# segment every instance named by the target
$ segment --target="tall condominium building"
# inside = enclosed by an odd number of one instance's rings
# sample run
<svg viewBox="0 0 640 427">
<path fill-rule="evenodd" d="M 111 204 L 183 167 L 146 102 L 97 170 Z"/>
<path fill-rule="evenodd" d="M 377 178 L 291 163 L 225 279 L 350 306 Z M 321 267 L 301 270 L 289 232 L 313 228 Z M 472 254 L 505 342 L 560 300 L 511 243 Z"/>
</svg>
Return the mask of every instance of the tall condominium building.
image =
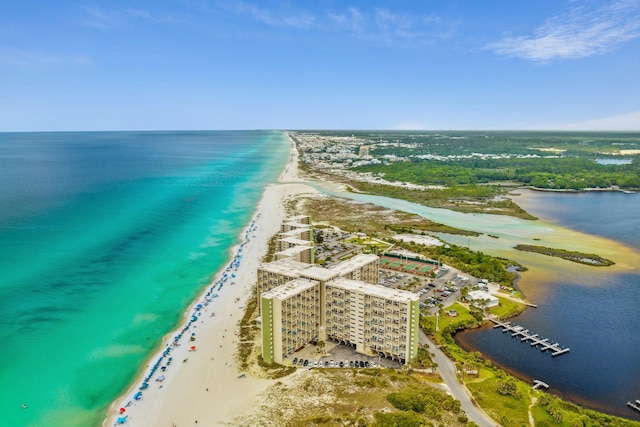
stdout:
<svg viewBox="0 0 640 427">
<path fill-rule="evenodd" d="M 373 284 L 378 284 L 378 277 L 379 265 L 377 256 L 370 254 L 358 254 L 350 259 L 331 268 L 325 268 L 312 264 L 301 262 L 295 259 L 287 258 L 279 259 L 273 262 L 261 264 L 258 268 L 257 277 L 257 292 L 258 296 L 274 288 L 297 278 L 306 278 L 310 280 L 315 280 L 323 283 L 336 277 L 340 276 L 364 281 Z"/>
<path fill-rule="evenodd" d="M 296 279 L 263 294 L 262 298 L 262 314 L 263 360 L 268 363 L 282 363 L 282 355 L 292 353 L 316 338 L 319 325 L 320 303 L 320 290 L 317 282 L 301 279 Z"/>
<path fill-rule="evenodd" d="M 281 363 L 285 357 L 311 341 L 331 339 L 354 347 L 357 352 L 370 355 L 380 354 L 407 363 L 416 358 L 418 347 L 419 300 L 417 295 L 406 291 L 390 289 L 377 285 L 379 269 L 378 257 L 370 254 L 359 254 L 328 269 L 301 261 L 295 257 L 284 257 L 273 262 L 262 264 L 258 269 L 257 287 L 261 312 L 263 340 L 263 359 L 269 363 Z M 310 227 L 303 218 L 284 221 L 282 231 L 288 233 Z M 299 239 L 302 246 L 306 248 L 306 239 Z M 295 245 L 285 250 L 295 249 Z"/>
<path fill-rule="evenodd" d="M 286 258 L 272 262 L 263 264 L 258 267 L 257 274 L 257 284 L 256 282 L 258 301 L 262 294 L 270 290 L 287 283 L 300 277 L 300 271 L 310 267 L 310 264 L 304 263 L 290 259 Z"/>
<path fill-rule="evenodd" d="M 281 228 L 281 233 L 287 233 L 295 230 L 298 234 L 300 239 L 310 241 L 312 241 L 312 228 L 309 216 L 297 216 L 289 218 L 282 223 Z"/>
<path fill-rule="evenodd" d="M 323 305 L 325 312 L 325 327 L 327 337 L 341 343 L 353 345 L 357 352 L 368 354 L 379 354 L 405 362 L 416 358 L 418 347 L 419 307 L 419 298 L 415 293 L 367 284 L 360 281 L 340 277 L 326 283 Z"/>
<path fill-rule="evenodd" d="M 310 263 L 314 263 L 313 236 L 313 232 L 309 216 L 301 216 L 290 217 L 283 221 L 276 245 L 276 252 L 274 256 L 276 260 L 287 259 L 292 259 L 299 262 Z"/>
</svg>

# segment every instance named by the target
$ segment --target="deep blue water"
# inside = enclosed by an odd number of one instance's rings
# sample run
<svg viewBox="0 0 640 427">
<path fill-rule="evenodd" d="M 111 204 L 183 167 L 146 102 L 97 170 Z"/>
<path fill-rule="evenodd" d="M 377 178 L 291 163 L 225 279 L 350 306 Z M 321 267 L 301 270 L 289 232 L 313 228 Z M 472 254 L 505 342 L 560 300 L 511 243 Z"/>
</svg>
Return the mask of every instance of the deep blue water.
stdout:
<svg viewBox="0 0 640 427">
<path fill-rule="evenodd" d="M 529 309 L 511 321 L 571 349 L 570 353 L 554 358 L 507 334 L 491 328 L 460 333 L 456 338 L 464 347 L 484 353 L 499 365 L 524 378 L 542 380 L 550 384 L 553 391 L 581 404 L 623 417 L 640 420 L 640 415 L 625 406 L 626 402 L 640 398 L 640 267 L 622 274 L 583 274 L 577 282 L 574 277 L 560 275 L 560 280 L 545 286 L 544 299 L 537 309 Z M 523 204 L 528 211 L 551 222 L 594 235 L 603 236 L 640 250 L 640 194 L 601 193 L 559 194 L 542 193 L 534 195 L 533 200 Z M 536 283 L 527 283 L 522 290 L 526 293 L 534 287 Z"/>
<path fill-rule="evenodd" d="M 248 132 L 142 132 L 0 133 L 0 426 L 81 426 L 100 425 L 108 405 L 125 390 L 166 333 L 172 330 L 191 301 L 201 292 L 230 257 L 230 248 L 239 242 L 242 229 L 248 224 L 266 184 L 274 182 L 288 160 L 289 143 L 283 133 L 263 131 Z M 214 303 L 224 303 L 223 295 Z"/>
</svg>

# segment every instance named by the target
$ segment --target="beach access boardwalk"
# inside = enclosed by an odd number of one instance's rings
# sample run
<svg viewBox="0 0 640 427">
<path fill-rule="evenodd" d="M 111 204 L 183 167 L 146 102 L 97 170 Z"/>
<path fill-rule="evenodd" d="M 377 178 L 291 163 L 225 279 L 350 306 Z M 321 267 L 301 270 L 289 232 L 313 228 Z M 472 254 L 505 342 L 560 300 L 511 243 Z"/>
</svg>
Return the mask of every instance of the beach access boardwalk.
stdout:
<svg viewBox="0 0 640 427">
<path fill-rule="evenodd" d="M 542 353 L 548 350 L 552 351 L 551 355 L 553 357 L 561 355 L 570 351 L 570 349 L 561 347 L 558 343 L 551 343 L 547 338 L 543 338 L 536 334 L 531 333 L 529 330 L 517 325 L 513 325 L 509 322 L 502 322 L 496 319 L 490 319 L 494 324 L 494 328 L 502 328 L 502 332 L 505 333 L 510 332 L 513 337 L 521 337 L 521 341 L 524 342 L 531 341 L 531 347 L 540 346 Z"/>
</svg>

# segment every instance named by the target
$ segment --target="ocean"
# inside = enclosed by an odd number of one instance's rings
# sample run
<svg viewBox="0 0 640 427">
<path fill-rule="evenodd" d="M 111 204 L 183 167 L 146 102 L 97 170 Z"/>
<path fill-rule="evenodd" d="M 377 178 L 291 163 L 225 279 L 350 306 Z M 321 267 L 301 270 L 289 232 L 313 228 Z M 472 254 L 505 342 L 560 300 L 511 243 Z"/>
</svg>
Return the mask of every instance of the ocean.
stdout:
<svg viewBox="0 0 640 427">
<path fill-rule="evenodd" d="M 496 329 L 489 327 L 456 334 L 456 341 L 469 351 L 479 351 L 501 367 L 525 380 L 539 379 L 551 385 L 550 391 L 590 408 L 640 421 L 640 415 L 626 406 L 626 402 L 640 399 L 640 263 L 640 193 L 632 194 L 599 192 L 572 194 L 518 190 L 514 200 L 540 220 L 532 221 L 497 215 L 461 213 L 443 209 L 431 208 L 397 199 L 338 191 L 335 187 L 317 183 L 316 187 L 325 193 L 357 200 L 421 215 L 439 223 L 484 233 L 477 237 L 440 234 L 444 241 L 516 261 L 527 267 L 518 284 L 529 302 L 538 304 L 538 309 L 529 309 L 511 321 L 571 349 L 569 353 L 554 358 Z M 617 262 L 613 267 L 592 267 L 533 253 L 518 251 L 512 248 L 519 243 L 559 248 L 597 254 Z"/>
<path fill-rule="evenodd" d="M 212 132 L 110 132 L 0 133 L 0 426 L 97 426 L 102 422 L 107 406 L 126 390 L 165 335 L 180 323 L 185 309 L 229 260 L 231 247 L 240 242 L 241 231 L 248 225 L 265 186 L 275 181 L 288 160 L 289 143 L 284 133 L 272 131 Z"/>
</svg>

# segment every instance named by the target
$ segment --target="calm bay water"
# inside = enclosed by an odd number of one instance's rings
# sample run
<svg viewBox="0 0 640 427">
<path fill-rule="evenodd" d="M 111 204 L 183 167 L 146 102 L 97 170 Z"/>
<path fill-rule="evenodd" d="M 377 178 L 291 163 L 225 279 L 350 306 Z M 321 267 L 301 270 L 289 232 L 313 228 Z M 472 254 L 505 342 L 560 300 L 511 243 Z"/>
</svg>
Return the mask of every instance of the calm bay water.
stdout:
<svg viewBox="0 0 640 427">
<path fill-rule="evenodd" d="M 587 267 L 574 277 L 572 268 L 560 273 L 554 281 L 543 287 L 539 309 L 530 309 L 512 321 L 572 349 L 570 353 L 554 358 L 506 334 L 490 328 L 458 334 L 457 341 L 468 349 L 481 351 L 501 366 L 519 376 L 529 379 L 540 379 L 550 384 L 553 391 L 583 405 L 628 418 L 640 420 L 640 415 L 625 406 L 626 402 L 640 399 L 640 304 L 640 264 L 623 272 L 614 270 L 610 273 L 591 274 Z M 560 194 L 533 193 L 516 201 L 533 214 L 559 225 L 624 243 L 631 248 L 640 249 L 640 194 L 603 193 Z M 525 293 L 538 294 L 535 273 L 521 282 L 520 286 Z M 590 246 L 587 240 L 583 244 L 585 249 Z M 561 263 L 550 268 L 562 268 Z"/>
<path fill-rule="evenodd" d="M 640 399 L 640 246 L 640 194 L 604 193 L 563 194 L 522 191 L 515 201 L 541 220 L 533 221 L 495 215 L 467 214 L 431 208 L 392 198 L 341 192 L 334 187 L 318 184 L 318 188 L 325 193 L 358 200 L 422 215 L 439 223 L 480 232 L 485 234 L 474 238 L 446 235 L 441 236 L 446 241 L 517 261 L 529 269 L 522 276 L 519 286 L 530 302 L 539 304 L 539 308 L 527 310 L 512 321 L 571 349 L 570 353 L 554 358 L 497 330 L 488 328 L 460 333 L 455 339 L 469 351 L 479 350 L 497 364 L 524 379 L 540 379 L 550 384 L 552 390 L 580 404 L 623 417 L 640 420 L 640 415 L 625 406 L 626 401 Z M 512 249 L 518 243 L 546 246 L 599 254 L 616 262 L 614 267 L 597 268 Z"/>
<path fill-rule="evenodd" d="M 190 302 L 211 280 L 216 271 L 225 264 L 243 228 L 247 225 L 266 184 L 274 182 L 288 160 L 289 144 L 282 132 L 148 132 L 36 133 L 0 134 L 0 415 L 0 426 L 77 426 L 100 425 L 107 407 L 126 387 L 165 334 L 173 328 Z"/>
</svg>

